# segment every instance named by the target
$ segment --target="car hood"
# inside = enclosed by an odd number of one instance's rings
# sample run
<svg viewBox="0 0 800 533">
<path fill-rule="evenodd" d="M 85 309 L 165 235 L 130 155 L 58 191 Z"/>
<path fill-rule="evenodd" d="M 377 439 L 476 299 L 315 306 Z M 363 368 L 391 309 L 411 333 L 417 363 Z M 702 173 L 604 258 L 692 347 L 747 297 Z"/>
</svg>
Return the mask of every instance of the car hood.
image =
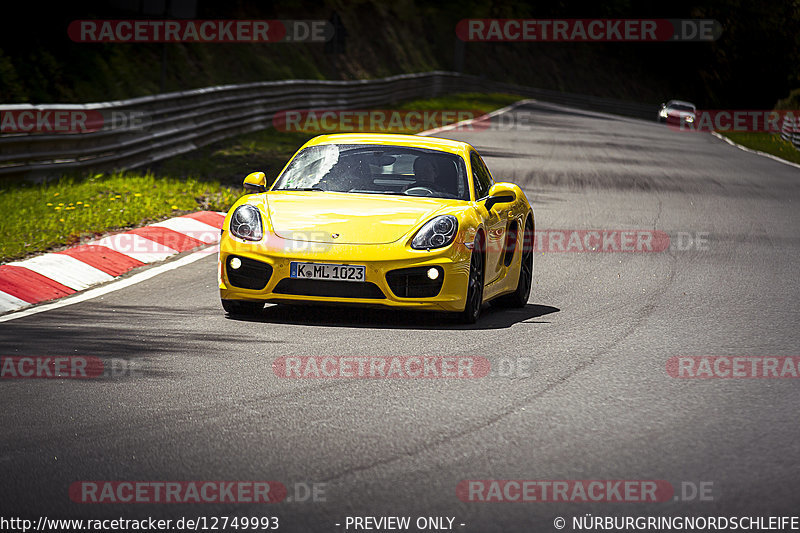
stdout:
<svg viewBox="0 0 800 533">
<path fill-rule="evenodd" d="M 695 117 L 695 113 L 690 111 L 678 110 L 674 109 L 670 109 L 669 111 L 668 109 L 668 115 L 674 117 L 683 118 L 688 116 Z"/>
<path fill-rule="evenodd" d="M 344 244 L 384 244 L 397 241 L 420 223 L 425 221 L 453 201 L 445 199 L 366 194 L 308 191 L 272 191 L 265 194 L 265 204 L 272 230 L 281 238 L 301 241 Z"/>
</svg>

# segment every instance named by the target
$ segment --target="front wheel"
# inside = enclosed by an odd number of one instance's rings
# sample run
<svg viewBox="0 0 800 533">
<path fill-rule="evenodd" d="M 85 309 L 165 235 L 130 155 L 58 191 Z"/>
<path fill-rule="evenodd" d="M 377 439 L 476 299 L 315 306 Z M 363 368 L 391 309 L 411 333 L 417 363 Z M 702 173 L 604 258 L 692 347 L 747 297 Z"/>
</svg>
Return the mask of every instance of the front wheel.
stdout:
<svg viewBox="0 0 800 533">
<path fill-rule="evenodd" d="M 264 302 L 258 302 L 235 300 L 231 300 L 221 299 L 222 306 L 228 314 L 241 316 L 254 315 L 264 308 Z"/>
<path fill-rule="evenodd" d="M 467 324 L 472 324 L 476 323 L 480 315 L 483 299 L 484 277 L 484 259 L 482 241 L 479 237 L 475 242 L 471 255 L 470 269 L 469 274 L 467 292 L 464 311 L 459 315 L 460 321 Z"/>
<path fill-rule="evenodd" d="M 520 270 L 517 287 L 513 293 L 498 298 L 497 303 L 508 307 L 521 308 L 526 306 L 531 293 L 534 256 L 534 234 L 532 222 L 529 218 L 526 222 L 525 229 L 523 234 Z"/>
</svg>

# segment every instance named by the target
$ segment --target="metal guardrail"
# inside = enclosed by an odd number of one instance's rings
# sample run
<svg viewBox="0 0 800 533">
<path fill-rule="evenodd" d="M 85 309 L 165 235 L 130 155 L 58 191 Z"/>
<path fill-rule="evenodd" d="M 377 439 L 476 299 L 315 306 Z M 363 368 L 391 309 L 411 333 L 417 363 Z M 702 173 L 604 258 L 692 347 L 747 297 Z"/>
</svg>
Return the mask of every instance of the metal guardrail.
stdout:
<svg viewBox="0 0 800 533">
<path fill-rule="evenodd" d="M 781 138 L 784 140 L 792 143 L 796 149 L 800 150 L 800 120 L 796 119 L 792 116 L 783 115 L 781 129 Z"/>
<path fill-rule="evenodd" d="M 102 103 L 33 105 L 27 104 L 3 106 L 3 110 L 80 110 L 104 113 L 140 113 L 148 119 L 146 127 L 115 127 L 87 133 L 17 133 L 0 135 L 0 176 L 51 176 L 74 170 L 128 169 L 145 166 L 166 158 L 177 156 L 222 139 L 270 127 L 274 114 L 289 109 L 327 108 L 332 109 L 366 108 L 414 98 L 435 97 L 454 92 L 507 92 L 554 103 L 646 119 L 652 118 L 655 106 L 533 88 L 497 82 L 451 72 L 436 71 L 427 73 L 401 75 L 375 80 L 340 81 L 324 80 L 290 80 L 219 86 Z"/>
</svg>

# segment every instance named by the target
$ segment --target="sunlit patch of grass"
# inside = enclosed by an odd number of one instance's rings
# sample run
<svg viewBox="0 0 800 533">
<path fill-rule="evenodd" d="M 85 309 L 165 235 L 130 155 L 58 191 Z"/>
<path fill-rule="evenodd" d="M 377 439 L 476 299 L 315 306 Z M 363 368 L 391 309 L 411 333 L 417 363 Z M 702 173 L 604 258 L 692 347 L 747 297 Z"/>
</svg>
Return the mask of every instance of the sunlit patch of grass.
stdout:
<svg viewBox="0 0 800 533">
<path fill-rule="evenodd" d="M 791 162 L 800 163 L 800 151 L 791 143 L 782 139 L 779 134 L 775 134 L 766 132 L 719 132 L 731 140 L 748 148 L 771 154 Z"/>
<path fill-rule="evenodd" d="M 108 231 L 135 226 L 201 209 L 221 211 L 227 210 L 241 194 L 240 190 L 226 187 L 217 182 L 183 178 L 158 177 L 151 173 L 128 173 L 98 174 L 84 178 L 67 178 L 43 184 L 10 184 L 0 191 L 0 210 L 5 214 L 0 219 L 0 261 L 4 262 L 55 247 L 78 243 Z"/>
<path fill-rule="evenodd" d="M 245 176 L 253 171 L 264 171 L 271 182 L 298 148 L 315 135 L 307 133 L 288 133 L 270 129 L 242 135 L 201 148 L 189 154 L 167 160 L 155 167 L 156 173 L 174 176 L 192 176 L 211 179 L 233 186 L 240 186 Z"/>
<path fill-rule="evenodd" d="M 420 99 L 405 102 L 397 106 L 398 109 L 409 110 L 466 110 L 487 112 L 507 106 L 517 101 L 524 99 L 524 97 L 517 95 L 498 93 L 460 93 L 436 98 Z"/>
</svg>

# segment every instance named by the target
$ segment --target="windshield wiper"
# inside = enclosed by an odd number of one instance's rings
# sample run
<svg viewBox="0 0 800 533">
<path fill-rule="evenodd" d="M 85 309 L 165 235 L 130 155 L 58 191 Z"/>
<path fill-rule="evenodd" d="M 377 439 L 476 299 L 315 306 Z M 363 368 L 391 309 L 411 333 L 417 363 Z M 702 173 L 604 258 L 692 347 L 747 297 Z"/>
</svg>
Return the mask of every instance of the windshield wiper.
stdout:
<svg viewBox="0 0 800 533">
<path fill-rule="evenodd" d="M 377 194 L 398 195 L 406 195 L 406 193 L 401 191 L 388 191 L 370 190 L 352 189 L 346 192 L 350 193 L 367 194 Z"/>
<path fill-rule="evenodd" d="M 304 188 L 285 188 L 275 189 L 277 190 L 288 191 L 286 190 L 299 191 L 324 191 L 326 190 L 319 187 L 306 187 Z"/>
</svg>

